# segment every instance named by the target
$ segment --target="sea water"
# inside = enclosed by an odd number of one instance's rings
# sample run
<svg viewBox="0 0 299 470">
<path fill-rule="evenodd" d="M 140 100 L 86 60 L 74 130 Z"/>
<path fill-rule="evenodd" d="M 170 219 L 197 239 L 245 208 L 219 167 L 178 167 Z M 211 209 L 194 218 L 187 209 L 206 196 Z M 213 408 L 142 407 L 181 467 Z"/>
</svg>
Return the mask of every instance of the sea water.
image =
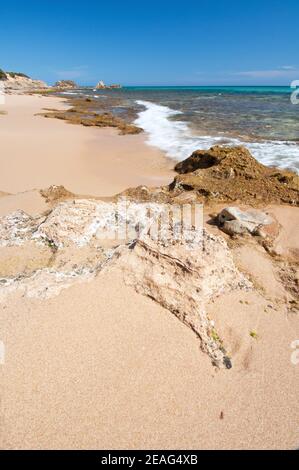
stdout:
<svg viewBox="0 0 299 470">
<path fill-rule="evenodd" d="M 187 158 L 194 151 L 198 149 L 207 149 L 214 145 L 245 145 L 258 160 L 266 165 L 276 166 L 293 169 L 299 172 L 299 105 L 292 104 L 290 97 L 293 90 L 289 87 L 226 87 L 213 87 L 203 86 L 199 87 L 127 87 L 117 90 L 103 90 L 84 89 L 84 94 L 101 97 L 119 99 L 118 105 L 112 111 L 125 116 L 128 110 L 134 110 L 134 122 L 146 131 L 148 144 L 159 148 L 165 152 L 167 156 L 177 161 Z M 83 94 L 83 90 L 77 91 Z"/>
</svg>

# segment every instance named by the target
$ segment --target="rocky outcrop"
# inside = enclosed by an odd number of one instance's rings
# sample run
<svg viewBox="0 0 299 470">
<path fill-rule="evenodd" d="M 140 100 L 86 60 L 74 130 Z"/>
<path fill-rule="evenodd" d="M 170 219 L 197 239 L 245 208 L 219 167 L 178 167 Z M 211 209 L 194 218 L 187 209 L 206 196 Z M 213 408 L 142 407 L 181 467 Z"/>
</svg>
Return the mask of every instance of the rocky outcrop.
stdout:
<svg viewBox="0 0 299 470">
<path fill-rule="evenodd" d="M 4 87 L 6 93 L 15 92 L 28 92 L 36 90 L 40 90 L 47 89 L 48 85 L 44 82 L 40 80 L 33 79 L 22 73 L 9 72 L 5 72 L 2 76 Z"/>
<path fill-rule="evenodd" d="M 101 114 L 94 111 L 94 109 L 90 109 L 90 101 L 88 98 L 88 101 L 76 100 L 75 105 L 67 110 L 49 110 L 41 115 L 47 118 L 54 118 L 67 121 L 73 124 L 80 124 L 86 127 L 110 127 L 119 129 L 121 135 L 130 134 L 138 134 L 142 132 L 142 129 L 116 116 L 109 112 L 105 112 Z"/>
<path fill-rule="evenodd" d="M 35 219 L 27 214 L 23 210 L 18 210 L 0 218 L 0 246 L 14 246 L 23 244 L 25 242 L 30 241 L 40 222 L 40 219 Z"/>
<path fill-rule="evenodd" d="M 41 196 L 44 197 L 47 203 L 53 205 L 66 199 L 74 198 L 75 196 L 74 194 L 67 190 L 61 185 L 57 186 L 57 185 L 50 186 L 50 187 L 40 191 Z"/>
<path fill-rule="evenodd" d="M 100 201 L 89 199 L 71 199 L 58 204 L 47 214 L 37 217 L 31 217 L 20 210 L 0 218 L 0 259 L 4 260 L 0 273 L 0 300 L 16 291 L 31 297 L 46 298 L 57 295 L 60 291 L 78 282 L 85 282 L 110 269 L 119 271 L 123 276 L 124 282 L 134 287 L 137 292 L 150 297 L 167 309 L 186 325 L 193 330 L 200 340 L 201 349 L 208 354 L 215 365 L 230 368 L 231 362 L 206 312 L 206 304 L 222 293 L 237 289 L 251 289 L 251 284 L 237 269 L 226 243 L 222 238 L 209 234 L 201 228 L 190 227 L 182 236 L 177 236 L 177 228 L 167 216 L 170 210 L 168 205 L 131 203 L 121 200 L 117 203 Z M 159 236 L 151 228 L 159 221 Z M 17 249 L 17 256 L 22 255 L 22 262 L 11 262 L 16 256 Z M 31 252 L 35 252 L 35 259 L 32 265 Z"/>
<path fill-rule="evenodd" d="M 95 88 L 98 89 L 105 89 L 106 87 L 105 83 L 101 80 L 101 81 L 98 82 Z"/>
<path fill-rule="evenodd" d="M 194 331 L 196 335 L 200 338 L 202 350 L 208 354 L 215 365 L 231 368 L 231 361 L 226 355 L 225 350 L 206 312 L 206 305 L 222 293 L 237 289 L 251 289 L 251 284 L 236 268 L 225 241 L 220 237 L 209 234 L 204 230 L 199 232 L 191 230 L 186 239 L 174 240 L 171 230 L 167 230 L 162 242 L 155 240 L 147 234 L 136 240 L 131 250 L 124 251 L 118 261 L 123 270 L 125 282 L 133 286 L 136 291 L 150 297 L 174 314 L 177 318 Z"/>
<path fill-rule="evenodd" d="M 74 89 L 78 88 L 77 84 L 74 81 L 70 80 L 59 80 L 61 81 L 57 81 L 54 85 L 55 88 L 64 89 Z"/>
<path fill-rule="evenodd" d="M 216 146 L 207 151 L 197 151 L 184 161 L 176 165 L 175 170 L 180 174 L 175 179 L 170 188 L 172 194 L 176 195 L 183 191 L 194 191 L 203 201 L 242 201 L 248 203 L 265 203 L 282 202 L 294 205 L 299 205 L 299 176 L 291 172 L 267 167 L 256 161 L 245 147 L 224 147 Z"/>
</svg>

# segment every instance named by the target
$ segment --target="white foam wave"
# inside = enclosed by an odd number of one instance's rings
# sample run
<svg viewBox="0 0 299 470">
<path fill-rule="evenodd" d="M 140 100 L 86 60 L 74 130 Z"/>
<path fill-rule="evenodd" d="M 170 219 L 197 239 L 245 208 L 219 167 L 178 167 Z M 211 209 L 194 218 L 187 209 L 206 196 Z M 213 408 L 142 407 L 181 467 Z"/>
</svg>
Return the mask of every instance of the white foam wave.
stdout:
<svg viewBox="0 0 299 470">
<path fill-rule="evenodd" d="M 193 151 L 200 149 L 209 149 L 211 146 L 219 144 L 232 145 L 243 145 L 249 149 L 253 156 L 263 164 L 271 166 L 278 166 L 282 168 L 291 168 L 299 173 L 299 144 L 292 142 L 284 141 L 245 142 L 240 139 L 235 138 L 207 135 L 193 135 L 187 123 L 182 121 L 170 120 L 172 116 L 181 114 L 181 112 L 173 110 L 165 106 L 158 105 L 154 103 L 146 101 L 138 100 L 137 104 L 145 107 L 145 110 L 141 111 L 135 122 L 136 125 L 144 129 L 148 134 L 148 144 L 159 148 L 165 152 L 167 156 L 175 160 L 179 161 L 184 159 L 191 155 Z"/>
<path fill-rule="evenodd" d="M 77 95 L 81 93 L 77 92 L 61 92 L 61 94 L 66 95 Z"/>
</svg>

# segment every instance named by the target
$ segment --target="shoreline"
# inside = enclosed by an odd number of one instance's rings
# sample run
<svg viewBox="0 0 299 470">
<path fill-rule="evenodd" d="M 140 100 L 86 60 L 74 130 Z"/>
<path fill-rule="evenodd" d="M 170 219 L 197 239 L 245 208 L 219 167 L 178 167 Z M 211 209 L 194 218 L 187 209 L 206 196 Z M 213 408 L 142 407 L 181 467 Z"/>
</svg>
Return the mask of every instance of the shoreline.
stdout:
<svg viewBox="0 0 299 470">
<path fill-rule="evenodd" d="M 69 107 L 62 98 L 21 95 L 8 95 L 3 109 L 8 114 L 1 116 L 0 138 L 2 149 L 0 157 L 1 172 L 0 177 L 0 187 L 2 192 L 15 193 L 46 188 L 52 185 L 64 185 L 69 191 L 79 194 L 89 194 L 95 196 L 112 196 L 130 187 L 142 185 L 153 186 L 169 184 L 174 177 L 173 164 L 160 150 L 147 146 L 144 135 L 119 135 L 116 130 L 109 128 L 101 129 L 72 125 L 56 119 L 49 119 L 35 115 L 42 112 L 43 108 L 54 107 L 61 109 Z"/>
</svg>

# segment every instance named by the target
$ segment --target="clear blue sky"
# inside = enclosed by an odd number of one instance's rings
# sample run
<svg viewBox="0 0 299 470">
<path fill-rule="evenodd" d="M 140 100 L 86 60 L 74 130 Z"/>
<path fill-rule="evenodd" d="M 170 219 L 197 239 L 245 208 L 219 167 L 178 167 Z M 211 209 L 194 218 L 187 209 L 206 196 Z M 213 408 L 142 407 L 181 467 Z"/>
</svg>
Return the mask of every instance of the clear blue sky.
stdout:
<svg viewBox="0 0 299 470">
<path fill-rule="evenodd" d="M 63 78 L 73 79 L 81 84 L 92 84 L 101 79 L 107 82 L 119 82 L 125 85 L 137 85 L 274 84 L 289 84 L 291 80 L 299 79 L 299 0 L 293 0 L 237 0 L 199 0 L 121 1 L 117 0 L 55 1 L 14 0 L 10 5 L 8 1 L 0 5 L 0 67 L 5 70 L 22 71 L 36 78 L 44 79 L 50 83 Z"/>
</svg>

